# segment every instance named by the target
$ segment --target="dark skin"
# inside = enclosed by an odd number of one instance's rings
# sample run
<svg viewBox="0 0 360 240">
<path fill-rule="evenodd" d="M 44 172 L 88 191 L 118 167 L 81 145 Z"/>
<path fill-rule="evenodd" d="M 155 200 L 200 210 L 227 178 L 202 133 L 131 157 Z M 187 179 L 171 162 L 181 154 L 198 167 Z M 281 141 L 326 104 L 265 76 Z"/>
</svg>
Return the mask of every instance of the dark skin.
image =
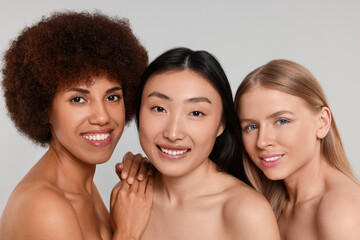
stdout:
<svg viewBox="0 0 360 240">
<path fill-rule="evenodd" d="M 154 174 L 156 170 L 154 168 L 150 163 L 147 158 L 142 156 L 141 154 L 137 154 L 135 155 L 130 152 L 128 152 L 124 155 L 122 163 L 117 163 L 115 167 L 116 172 L 120 179 L 125 180 L 126 180 L 127 184 L 131 185 L 134 183 L 134 179 L 137 178 L 138 181 L 143 181 L 145 178 L 145 176 Z"/>
</svg>

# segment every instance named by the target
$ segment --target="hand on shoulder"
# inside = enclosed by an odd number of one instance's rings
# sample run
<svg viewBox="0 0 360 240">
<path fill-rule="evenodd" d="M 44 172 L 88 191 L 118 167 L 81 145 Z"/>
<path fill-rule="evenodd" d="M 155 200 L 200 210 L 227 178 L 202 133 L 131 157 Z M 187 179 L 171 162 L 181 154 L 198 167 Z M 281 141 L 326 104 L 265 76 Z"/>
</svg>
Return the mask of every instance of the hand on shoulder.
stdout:
<svg viewBox="0 0 360 240">
<path fill-rule="evenodd" d="M 139 181 L 138 179 L 134 178 L 133 182 L 130 186 L 126 180 L 118 183 L 114 188 L 111 195 L 110 209 L 111 221 L 114 234 L 113 239 L 140 239 L 144 232 L 147 225 L 152 207 L 154 183 L 154 179 L 153 176 L 147 175 L 143 181 Z"/>
</svg>

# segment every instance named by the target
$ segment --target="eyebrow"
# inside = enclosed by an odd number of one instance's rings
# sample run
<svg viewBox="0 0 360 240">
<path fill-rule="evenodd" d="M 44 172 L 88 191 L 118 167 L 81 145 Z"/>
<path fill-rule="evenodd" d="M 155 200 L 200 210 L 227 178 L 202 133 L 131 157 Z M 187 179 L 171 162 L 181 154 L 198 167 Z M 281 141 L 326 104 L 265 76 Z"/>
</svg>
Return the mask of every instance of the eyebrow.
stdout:
<svg viewBox="0 0 360 240">
<path fill-rule="evenodd" d="M 156 91 L 155 91 L 151 93 L 146 97 L 155 97 L 166 100 L 171 101 L 171 98 L 167 96 L 166 95 Z"/>
<path fill-rule="evenodd" d="M 279 111 L 271 114 L 266 117 L 266 119 L 268 119 L 275 118 L 284 114 L 296 115 L 293 112 L 285 110 L 281 111 Z M 240 119 L 240 122 L 254 122 L 254 120 L 252 119 Z"/>
<path fill-rule="evenodd" d="M 158 97 L 158 98 L 170 101 L 172 101 L 172 99 L 168 96 L 164 94 L 157 91 L 155 91 L 151 93 L 146 97 Z M 212 104 L 212 103 L 208 98 L 204 97 L 192 97 L 194 98 L 187 99 L 186 102 L 195 103 L 202 102 L 206 102 Z"/>
<path fill-rule="evenodd" d="M 73 91 L 82 93 L 87 94 L 91 93 L 89 92 L 91 91 L 81 88 L 71 88 L 66 91 L 68 92 Z M 107 90 L 106 91 L 107 94 L 115 91 L 122 90 L 122 88 L 120 87 L 114 87 L 112 88 L 111 88 Z"/>
<path fill-rule="evenodd" d="M 202 102 L 206 102 L 212 104 L 212 103 L 208 98 L 204 97 L 193 97 L 195 98 L 191 98 L 185 101 L 193 103 Z"/>
</svg>

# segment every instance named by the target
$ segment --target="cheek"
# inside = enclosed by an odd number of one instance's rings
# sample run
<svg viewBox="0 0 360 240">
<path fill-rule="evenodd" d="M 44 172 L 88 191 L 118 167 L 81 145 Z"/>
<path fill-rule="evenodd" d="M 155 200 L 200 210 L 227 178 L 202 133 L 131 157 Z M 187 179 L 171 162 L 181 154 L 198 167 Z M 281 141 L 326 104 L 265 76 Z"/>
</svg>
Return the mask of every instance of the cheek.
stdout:
<svg viewBox="0 0 360 240">
<path fill-rule="evenodd" d="M 245 150 L 250 156 L 255 149 L 256 147 L 256 138 L 255 134 L 243 134 L 242 137 L 243 142 Z"/>
<path fill-rule="evenodd" d="M 146 110 L 140 109 L 139 118 L 139 137 L 140 143 L 142 147 L 146 154 L 147 154 L 148 149 L 156 136 L 158 131 L 158 126 L 162 124 L 158 121 L 150 114 Z"/>
<path fill-rule="evenodd" d="M 117 123 L 119 127 L 124 128 L 125 126 L 125 108 L 124 104 L 119 104 L 121 105 L 116 105 L 111 107 L 108 111 L 111 115 L 111 118 Z"/>
<path fill-rule="evenodd" d="M 187 124 L 188 126 L 187 132 L 192 139 L 195 145 L 199 150 L 199 148 L 209 154 L 207 154 L 208 156 L 211 152 L 215 143 L 217 136 L 219 127 L 219 123 L 216 121 L 212 122 L 208 121 L 210 122 L 201 122 L 197 123 Z"/>
<path fill-rule="evenodd" d="M 62 137 L 70 134 L 74 134 L 76 131 L 78 126 L 83 122 L 85 118 L 85 114 L 81 111 L 67 111 L 65 107 L 61 109 L 62 111 L 51 112 L 51 124 L 55 134 L 57 138 L 61 139 Z"/>
</svg>

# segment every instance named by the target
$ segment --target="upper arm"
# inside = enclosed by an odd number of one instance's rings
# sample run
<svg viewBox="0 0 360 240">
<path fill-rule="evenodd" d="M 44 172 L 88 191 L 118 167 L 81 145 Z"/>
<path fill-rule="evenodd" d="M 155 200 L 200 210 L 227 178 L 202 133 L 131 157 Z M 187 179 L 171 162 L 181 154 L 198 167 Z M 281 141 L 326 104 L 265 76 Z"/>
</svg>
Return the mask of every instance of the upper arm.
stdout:
<svg viewBox="0 0 360 240">
<path fill-rule="evenodd" d="M 343 197 L 328 198 L 322 201 L 319 207 L 319 210 L 317 216 L 317 228 L 321 239 L 332 240 L 344 239 L 351 240 L 360 239 L 360 202 L 350 198 L 347 196 L 341 196 Z"/>
<path fill-rule="evenodd" d="M 259 194 L 251 191 L 248 194 L 237 197 L 232 199 L 226 204 L 224 213 L 226 226 L 233 239 L 248 239 L 261 240 L 265 239 L 270 240 L 280 240 L 280 235 L 276 219 L 273 211 L 269 203 Z"/>
<path fill-rule="evenodd" d="M 13 224 L 12 229 L 12 233 L 13 239 L 29 239 L 27 240 L 35 239 L 39 240 L 44 239 L 62 240 L 63 239 L 82 239 L 81 229 L 74 210 L 69 202 L 53 190 L 41 190 L 30 196 L 22 196 L 23 199 L 16 204 L 18 208 L 14 212 L 12 219 Z"/>
</svg>

